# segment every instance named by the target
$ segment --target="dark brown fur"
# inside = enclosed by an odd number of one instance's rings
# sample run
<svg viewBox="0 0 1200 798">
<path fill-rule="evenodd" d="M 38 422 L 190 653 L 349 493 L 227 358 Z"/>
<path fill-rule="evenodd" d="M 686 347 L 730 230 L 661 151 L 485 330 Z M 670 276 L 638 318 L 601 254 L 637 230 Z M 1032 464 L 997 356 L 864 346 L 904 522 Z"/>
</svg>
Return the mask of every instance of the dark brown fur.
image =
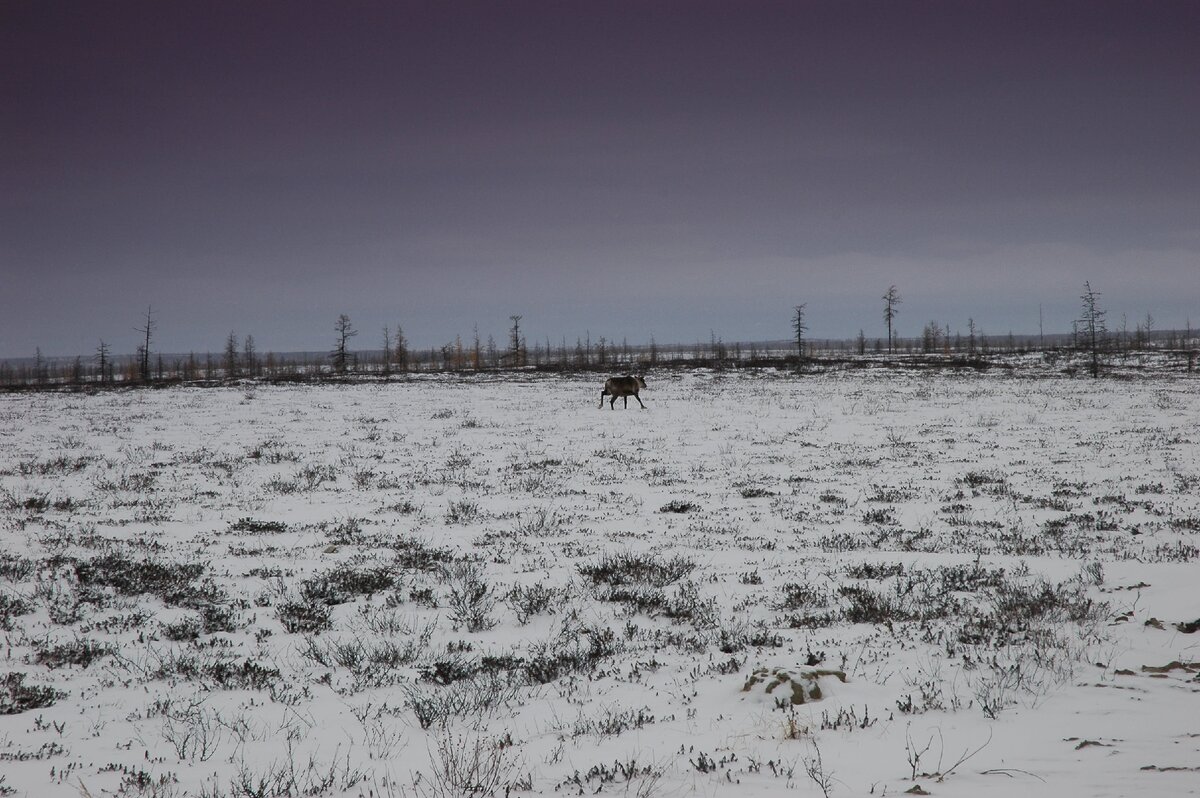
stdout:
<svg viewBox="0 0 1200 798">
<path fill-rule="evenodd" d="M 613 377 L 606 380 L 602 393 L 599 407 L 602 409 L 605 396 L 610 396 L 610 409 L 615 409 L 615 398 L 623 398 L 624 407 L 628 407 L 628 398 L 631 394 L 645 410 L 645 405 L 640 401 L 639 390 L 646 387 L 645 378 L 627 375 L 623 377 Z"/>
</svg>

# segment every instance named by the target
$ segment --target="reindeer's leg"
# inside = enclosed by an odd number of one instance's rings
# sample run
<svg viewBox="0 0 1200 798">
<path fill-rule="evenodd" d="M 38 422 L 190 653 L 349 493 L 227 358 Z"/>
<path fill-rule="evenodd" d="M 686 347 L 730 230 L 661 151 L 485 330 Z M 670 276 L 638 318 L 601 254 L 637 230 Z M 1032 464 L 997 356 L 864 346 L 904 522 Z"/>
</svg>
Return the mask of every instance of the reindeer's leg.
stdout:
<svg viewBox="0 0 1200 798">
<path fill-rule="evenodd" d="M 602 389 L 600 402 L 599 407 L 601 410 L 603 407 L 604 397 L 608 394 L 607 390 L 603 389 Z"/>
<path fill-rule="evenodd" d="M 615 409 L 615 403 L 616 395 L 610 395 L 610 409 Z"/>
<path fill-rule="evenodd" d="M 641 405 L 642 409 L 646 409 L 644 403 L 641 402 L 640 397 L 636 394 L 634 394 L 635 400 L 636 398 L 640 406 Z"/>
<path fill-rule="evenodd" d="M 628 395 L 622 396 L 623 400 L 623 408 L 627 410 L 628 402 Z"/>
</svg>

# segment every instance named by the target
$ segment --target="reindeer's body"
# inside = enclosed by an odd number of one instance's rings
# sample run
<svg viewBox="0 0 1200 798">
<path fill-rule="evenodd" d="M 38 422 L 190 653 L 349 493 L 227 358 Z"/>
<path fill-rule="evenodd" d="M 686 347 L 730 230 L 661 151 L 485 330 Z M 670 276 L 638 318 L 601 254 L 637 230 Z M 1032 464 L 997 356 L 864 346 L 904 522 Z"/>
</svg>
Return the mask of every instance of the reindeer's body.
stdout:
<svg viewBox="0 0 1200 798">
<path fill-rule="evenodd" d="M 610 396 L 610 409 L 615 409 L 615 398 L 623 398 L 624 407 L 628 407 L 628 398 L 631 394 L 645 410 L 645 405 L 640 401 L 639 390 L 647 386 L 644 378 L 627 375 L 623 377 L 615 377 L 607 379 L 601 394 L 600 409 L 602 409 L 605 397 Z"/>
</svg>

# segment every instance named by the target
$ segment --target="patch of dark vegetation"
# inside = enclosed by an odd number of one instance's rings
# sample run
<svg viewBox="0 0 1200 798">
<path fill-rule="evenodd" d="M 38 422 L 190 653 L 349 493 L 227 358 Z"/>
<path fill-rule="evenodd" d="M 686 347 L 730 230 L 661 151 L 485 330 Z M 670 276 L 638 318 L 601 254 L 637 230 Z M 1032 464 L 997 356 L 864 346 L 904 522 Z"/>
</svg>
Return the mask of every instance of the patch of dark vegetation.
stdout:
<svg viewBox="0 0 1200 798">
<path fill-rule="evenodd" d="M 78 639 L 67 643 L 51 643 L 47 641 L 35 642 L 33 646 L 36 663 L 52 670 L 70 665 L 78 666 L 85 669 L 98 659 L 111 655 L 116 650 L 110 645 L 84 639 Z"/>
<path fill-rule="evenodd" d="M 481 506 L 476 502 L 463 500 L 449 503 L 444 519 L 447 525 L 465 524 L 470 524 L 479 520 L 483 513 Z"/>
<path fill-rule="evenodd" d="M 368 596 L 395 586 L 396 579 L 390 568 L 381 567 L 358 568 L 348 565 L 343 565 L 301 581 L 298 595 L 281 602 L 277 608 L 277 617 L 289 633 L 316 633 L 328 629 L 332 624 L 332 607 L 350 602 L 359 596 Z"/>
<path fill-rule="evenodd" d="M 847 500 L 836 492 L 827 490 L 821 493 L 817 498 L 820 502 L 833 504 L 843 506 L 847 505 Z"/>
<path fill-rule="evenodd" d="M 894 514 L 891 508 L 882 507 L 864 512 L 862 516 L 862 523 L 869 525 L 887 525 L 895 522 Z"/>
<path fill-rule="evenodd" d="M 109 634 L 118 634 L 144 628 L 152 616 L 148 613 L 140 611 L 127 612 L 93 620 L 79 628 L 79 632 L 86 634 L 93 632 Z"/>
<path fill-rule="evenodd" d="M 204 630 L 199 617 L 188 617 L 172 623 L 165 623 L 161 625 L 161 633 L 165 639 L 177 642 L 188 642 L 198 639 Z"/>
<path fill-rule="evenodd" d="M 453 551 L 449 549 L 434 547 L 414 538 L 400 538 L 389 544 L 395 552 L 395 562 L 397 567 L 403 570 L 413 570 L 427 572 L 437 572 L 443 565 L 454 562 L 457 558 Z"/>
<path fill-rule="evenodd" d="M 909 498 L 909 492 L 896 488 L 886 488 L 876 486 L 874 493 L 866 497 L 866 502 L 885 503 L 893 504 L 905 500 Z"/>
<path fill-rule="evenodd" d="M 440 605 L 438 597 L 435 590 L 430 587 L 415 587 L 410 589 L 409 594 L 409 600 L 421 606 L 427 607 L 431 609 L 437 609 Z"/>
<path fill-rule="evenodd" d="M 36 514 L 44 512 L 50 508 L 52 504 L 48 493 L 42 493 L 34 492 L 24 496 L 20 496 L 0 488 L 0 508 L 9 511 L 25 511 L 29 513 Z"/>
<path fill-rule="evenodd" d="M 905 565 L 899 562 L 887 563 L 879 563 L 863 562 L 846 565 L 845 572 L 851 579 L 882 580 L 902 575 L 905 571 Z"/>
<path fill-rule="evenodd" d="M 473 562 L 459 562 L 446 566 L 443 570 L 443 577 L 448 587 L 446 603 L 450 611 L 450 619 L 456 626 L 463 627 L 470 632 L 484 631 L 492 628 L 497 624 L 491 615 L 497 601 L 494 589 L 486 579 L 483 569 L 480 564 Z"/>
<path fill-rule="evenodd" d="M 325 530 L 327 541 L 334 545 L 351 545 L 364 546 L 369 545 L 373 542 L 363 529 L 363 521 L 354 517 L 348 517 Z"/>
<path fill-rule="evenodd" d="M 627 731 L 640 729 L 656 721 L 648 706 L 635 710 L 619 710 L 608 708 L 598 718 L 585 718 L 581 716 L 575 723 L 572 729 L 572 737 L 575 738 L 586 735 L 594 735 L 602 738 L 618 736 Z M 738 668 L 734 668 L 732 672 L 736 672 Z"/>
<path fill-rule="evenodd" d="M 1014 579 L 1002 581 L 990 591 L 990 611 L 970 618 L 958 628 L 957 638 L 960 643 L 974 645 L 1004 646 L 1013 643 L 1039 639 L 1038 625 L 1068 623 L 1080 624 L 1096 621 L 1107 611 L 1107 606 L 1097 602 L 1087 596 L 1083 585 L 1078 581 L 1053 584 L 1043 578 L 1029 584 Z"/>
<path fill-rule="evenodd" d="M 828 602 L 828 596 L 824 591 L 809 584 L 787 583 L 782 588 L 781 595 L 776 603 L 776 608 L 785 611 L 794 611 L 826 606 Z"/>
<path fill-rule="evenodd" d="M 659 513 L 672 513 L 681 514 L 690 512 L 697 509 L 697 505 L 688 501 L 676 499 L 669 502 L 660 507 Z"/>
<path fill-rule="evenodd" d="M 23 476 L 43 476 L 76 473 L 83 470 L 97 458 L 87 456 L 75 457 L 60 455 L 46 460 L 29 460 L 18 463 L 16 472 Z"/>
<path fill-rule="evenodd" d="M 35 560 L 6 552 L 0 552 L 0 577 L 13 582 L 21 582 L 27 580 L 37 569 Z"/>
<path fill-rule="evenodd" d="M 579 574 L 594 584 L 605 584 L 615 586 L 645 584 L 661 588 L 676 582 L 691 573 L 696 567 L 695 560 L 679 555 L 669 558 L 660 558 L 648 553 L 621 552 L 616 554 L 605 554 L 596 563 L 578 566 Z"/>
<path fill-rule="evenodd" d="M 690 581 L 680 585 L 668 598 L 662 614 L 677 623 L 688 622 L 698 628 L 708 628 L 716 625 L 718 610 L 716 600 L 710 597 L 704 597 L 695 583 Z"/>
<path fill-rule="evenodd" d="M 286 523 L 279 521 L 262 521 L 247 517 L 243 517 L 230 525 L 229 531 L 233 533 L 256 534 L 273 534 L 286 532 L 288 527 Z"/>
<path fill-rule="evenodd" d="M 521 625 L 527 624 L 532 617 L 545 613 L 552 614 L 555 610 L 555 601 L 562 597 L 560 591 L 540 583 L 528 586 L 515 585 L 509 592 L 506 599 Z"/>
<path fill-rule="evenodd" d="M 547 684 L 571 673 L 591 673 L 604 660 L 620 652 L 620 644 L 611 628 L 596 626 L 587 626 L 579 628 L 570 628 L 566 624 L 556 639 L 531 646 L 528 651 L 529 655 L 524 670 L 528 678 L 535 684 Z"/>
<path fill-rule="evenodd" d="M 662 590 L 645 585 L 613 585 L 604 587 L 597 591 L 597 598 L 601 601 L 625 604 L 631 612 L 652 615 L 665 609 L 668 603 L 666 594 Z"/>
<path fill-rule="evenodd" d="M 145 673 L 148 678 L 154 680 L 173 681 L 178 679 L 204 682 L 215 688 L 230 690 L 267 690 L 280 682 L 282 675 L 278 669 L 264 665 L 248 658 L 240 661 L 234 658 L 221 656 L 212 657 L 190 652 L 185 654 L 161 658 L 156 666 Z"/>
<path fill-rule="evenodd" d="M 332 626 L 332 607 L 322 601 L 316 601 L 300 598 L 300 599 L 284 601 L 278 605 L 276 613 L 278 618 L 287 632 L 311 634 L 323 631 Z"/>
<path fill-rule="evenodd" d="M 636 789 L 631 789 L 630 785 L 639 784 L 655 784 L 661 779 L 663 772 L 662 765 L 640 763 L 634 758 L 627 761 L 614 759 L 610 766 L 606 761 L 595 765 L 585 772 L 575 769 L 574 774 L 555 786 L 556 793 L 560 788 L 568 787 L 573 790 L 577 789 L 577 794 L 600 794 L 606 784 L 624 784 L 626 794 L 632 793 L 636 794 Z"/>
<path fill-rule="evenodd" d="M 6 592 L 0 592 L 0 630 L 12 631 L 15 618 L 29 614 L 35 609 L 32 602 L 20 596 L 10 594 Z"/>
<path fill-rule="evenodd" d="M 81 586 L 90 588 L 107 587 L 124 596 L 156 595 L 169 604 L 184 604 L 196 595 L 195 582 L 207 567 L 200 563 L 178 563 L 160 562 L 149 558 L 138 560 L 114 551 L 89 560 L 76 560 L 73 564 L 76 577 Z"/>
<path fill-rule="evenodd" d="M 817 629 L 830 627 L 835 623 L 836 619 L 832 613 L 827 612 L 794 613 L 783 617 L 779 620 L 780 625 L 793 629 Z"/>
<path fill-rule="evenodd" d="M 25 685 L 26 673 L 12 672 L 0 676 L 0 715 L 18 714 L 31 710 L 49 707 L 62 698 L 66 697 L 66 693 L 49 687 Z"/>
<path fill-rule="evenodd" d="M 776 496 L 774 492 L 764 488 L 758 487 L 746 487 L 741 489 L 740 494 L 743 498 L 748 499 L 768 497 Z"/>
<path fill-rule="evenodd" d="M 977 489 L 987 485 L 1003 485 L 1006 481 L 1003 476 L 996 472 L 992 471 L 969 471 L 959 481 L 973 489 Z"/>
<path fill-rule="evenodd" d="M 850 623 L 883 624 L 914 620 L 920 617 L 913 609 L 895 595 L 876 591 L 858 585 L 844 585 L 839 591 L 846 603 L 843 613 L 844 619 Z"/>
<path fill-rule="evenodd" d="M 461 680 L 471 679 L 480 671 L 479 665 L 463 655 L 455 653 L 450 656 L 435 660 L 420 667 L 418 671 L 423 680 L 445 686 Z"/>
<path fill-rule="evenodd" d="M 555 458 L 546 458 L 540 460 L 515 463 L 508 468 L 515 473 L 520 473 L 530 471 L 543 471 L 558 467 L 563 465 L 563 460 Z"/>
<path fill-rule="evenodd" d="M 301 583 L 301 594 L 305 599 L 323 602 L 328 605 L 333 606 L 351 602 L 358 596 L 368 596 L 392 588 L 396 583 L 395 575 L 389 567 L 369 567 L 357 568 L 346 564 L 308 578 Z"/>
</svg>

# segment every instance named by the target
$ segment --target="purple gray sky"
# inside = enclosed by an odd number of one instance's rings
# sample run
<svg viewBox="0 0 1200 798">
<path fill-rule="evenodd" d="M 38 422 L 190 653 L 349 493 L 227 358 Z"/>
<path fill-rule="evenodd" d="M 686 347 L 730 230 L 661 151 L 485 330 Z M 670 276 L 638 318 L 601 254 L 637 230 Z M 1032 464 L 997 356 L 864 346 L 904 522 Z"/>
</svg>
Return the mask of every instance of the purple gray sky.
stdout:
<svg viewBox="0 0 1200 798">
<path fill-rule="evenodd" d="M 1200 319 L 1200 2 L 659 2 L 203 2 L 6 0 L 0 14 L 0 357 L 89 353 L 101 336 L 122 353 L 134 350 L 139 313 L 156 307 L 159 351 L 218 350 L 229 331 L 254 334 L 260 350 L 328 349 L 339 312 L 354 319 L 362 348 L 377 346 L 382 326 L 401 324 L 415 345 L 438 345 L 478 328 L 502 341 L 509 314 L 521 313 L 530 338 L 590 335 L 644 342 L 786 338 L 791 305 L 807 302 L 812 337 L 882 336 L 881 295 L 894 282 L 902 293 L 899 333 L 913 336 L 932 318 L 964 330 L 969 316 L 988 332 L 1036 332 L 1042 303 L 1048 331 L 1069 329 L 1085 278 L 1101 291 L 1113 325 L 1152 313 L 1161 327 Z"/>
</svg>

